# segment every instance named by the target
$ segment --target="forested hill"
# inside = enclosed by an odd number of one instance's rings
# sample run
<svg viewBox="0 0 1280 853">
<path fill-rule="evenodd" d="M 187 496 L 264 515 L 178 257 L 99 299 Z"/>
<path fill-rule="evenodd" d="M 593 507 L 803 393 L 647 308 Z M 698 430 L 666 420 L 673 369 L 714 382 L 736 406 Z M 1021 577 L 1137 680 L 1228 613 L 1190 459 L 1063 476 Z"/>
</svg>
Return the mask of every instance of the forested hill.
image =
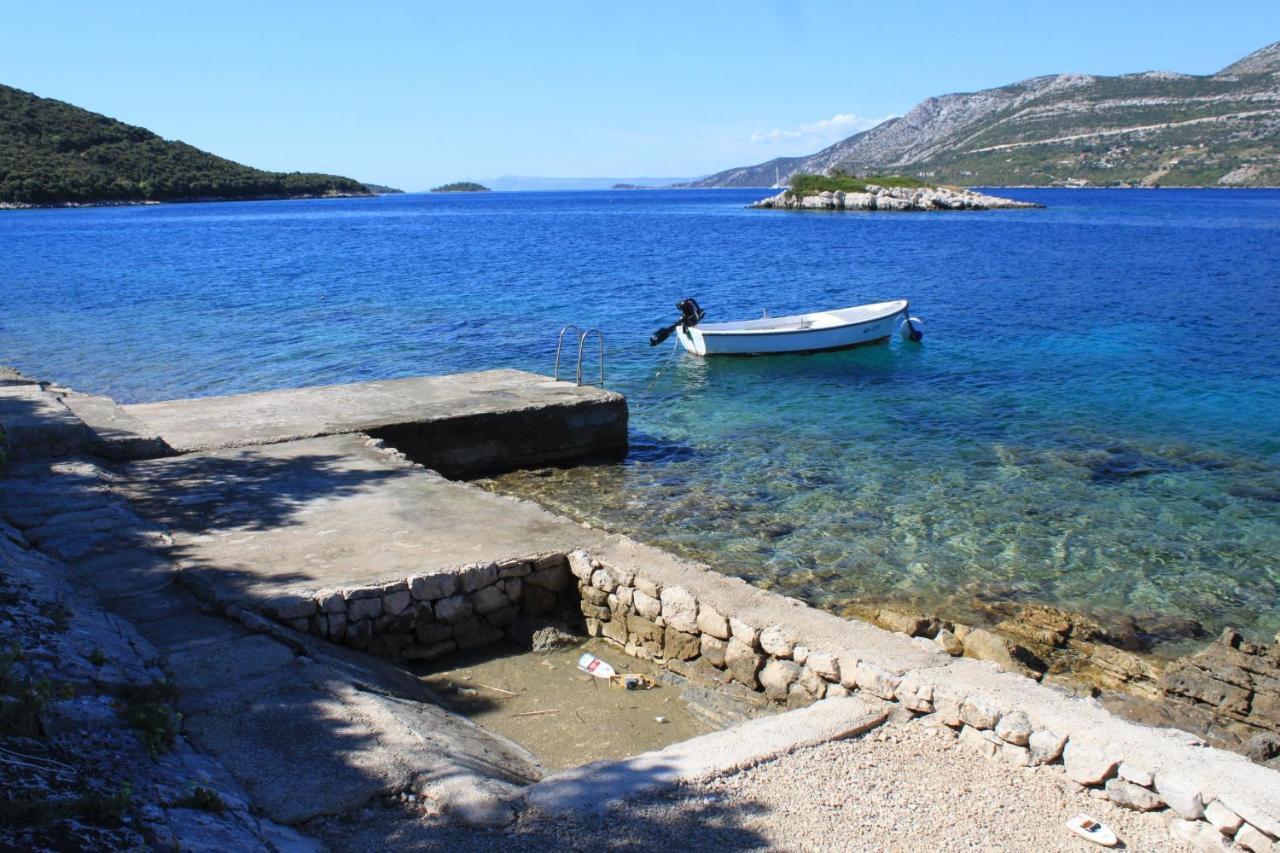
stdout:
<svg viewBox="0 0 1280 853">
<path fill-rule="evenodd" d="M 350 178 L 314 173 L 285 173 L 262 171 L 216 156 L 181 142 L 163 140 L 153 132 L 59 101 L 0 85 L 0 204 L 43 205 L 195 200 L 370 195 L 364 186 Z"/>
<path fill-rule="evenodd" d="M 1073 73 L 1034 78 L 995 89 L 927 98 L 907 113 L 808 156 L 779 159 L 721 172 L 687 184 L 694 187 L 783 186 L 792 174 L 833 171 L 910 175 L 937 183 L 996 186 L 1019 185 L 1280 186 L 1280 41 L 1261 49 L 1214 74 L 1197 76 L 1167 72 L 1146 72 L 1110 77 Z"/>
</svg>

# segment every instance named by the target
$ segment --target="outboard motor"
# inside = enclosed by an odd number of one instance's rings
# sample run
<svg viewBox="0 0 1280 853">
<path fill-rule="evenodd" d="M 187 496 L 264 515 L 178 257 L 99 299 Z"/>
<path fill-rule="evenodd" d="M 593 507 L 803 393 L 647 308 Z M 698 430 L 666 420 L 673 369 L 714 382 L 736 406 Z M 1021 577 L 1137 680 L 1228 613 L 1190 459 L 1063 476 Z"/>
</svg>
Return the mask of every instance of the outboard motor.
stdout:
<svg viewBox="0 0 1280 853">
<path fill-rule="evenodd" d="M 656 346 L 664 341 L 674 332 L 677 327 L 689 328 L 697 325 L 705 316 L 705 312 L 694 298 L 685 298 L 676 304 L 677 309 L 681 311 L 681 318 L 677 323 L 657 329 L 650 337 L 650 346 Z"/>
</svg>

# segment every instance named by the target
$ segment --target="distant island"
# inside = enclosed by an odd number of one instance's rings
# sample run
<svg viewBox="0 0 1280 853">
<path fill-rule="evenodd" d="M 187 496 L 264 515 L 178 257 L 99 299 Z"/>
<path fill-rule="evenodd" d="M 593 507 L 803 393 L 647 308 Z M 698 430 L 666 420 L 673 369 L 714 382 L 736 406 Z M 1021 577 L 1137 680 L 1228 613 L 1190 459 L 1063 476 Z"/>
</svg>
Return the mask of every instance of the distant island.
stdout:
<svg viewBox="0 0 1280 853">
<path fill-rule="evenodd" d="M 1190 75 L 1161 70 L 1114 76 L 1063 74 L 1038 77 L 988 90 L 926 98 L 906 114 L 849 137 L 809 156 L 782 158 L 724 171 L 684 184 L 696 188 L 745 187 L 783 187 L 795 173 L 823 173 L 835 168 L 864 173 L 891 170 L 939 183 L 972 186 L 1196 186 L 1255 187 L 1280 185 L 1280 134 L 1277 130 L 1275 99 L 1280 88 L 1280 45 L 1277 41 L 1208 76 Z"/>
<path fill-rule="evenodd" d="M 802 210 L 905 211 L 976 210 L 1038 208 L 1044 205 L 992 196 L 962 188 L 936 185 L 909 176 L 885 175 L 859 177 L 838 171 L 825 175 L 798 173 L 791 177 L 790 188 L 777 195 L 752 203 L 753 208 Z"/>
<path fill-rule="evenodd" d="M 369 183 L 362 183 L 362 186 L 371 193 L 376 195 L 397 194 L 404 194 L 403 190 L 388 186 Z"/>
<path fill-rule="evenodd" d="M 67 206 L 208 200 L 234 200 L 366 196 L 372 193 L 352 178 L 314 173 L 262 171 L 216 156 L 179 141 L 166 141 L 153 132 L 68 104 L 0 84 L 0 207 Z"/>
<path fill-rule="evenodd" d="M 489 188 L 474 182 L 455 182 L 436 187 L 429 191 L 435 193 L 458 192 L 489 192 Z"/>
</svg>

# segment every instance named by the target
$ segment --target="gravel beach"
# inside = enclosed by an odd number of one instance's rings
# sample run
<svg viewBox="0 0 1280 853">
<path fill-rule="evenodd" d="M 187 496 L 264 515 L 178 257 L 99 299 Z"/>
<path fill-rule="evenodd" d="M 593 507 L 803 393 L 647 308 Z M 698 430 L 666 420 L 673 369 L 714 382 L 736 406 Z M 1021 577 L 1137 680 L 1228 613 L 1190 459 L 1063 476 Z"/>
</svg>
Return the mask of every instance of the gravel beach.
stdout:
<svg viewBox="0 0 1280 853">
<path fill-rule="evenodd" d="M 368 824 L 342 839 L 326 838 L 337 847 L 369 849 L 367 844 L 411 845 L 418 849 L 461 850 L 583 850 L 604 849 L 858 851 L 1094 851 L 1102 849 L 1070 835 L 1062 825 L 1081 811 L 1112 827 L 1126 849 L 1140 851 L 1184 851 L 1193 849 L 1171 837 L 1164 818 L 1126 810 L 1094 797 L 1067 780 L 1060 767 L 1022 768 L 983 756 L 958 743 L 951 731 L 920 721 L 890 722 L 860 738 L 805 749 L 736 774 L 634 800 L 600 818 L 553 819 L 526 812 L 512 830 L 492 833 L 452 831 L 402 821 L 391 833 L 375 839 L 376 829 Z M 374 818 L 373 823 L 389 828 L 398 822 Z"/>
</svg>

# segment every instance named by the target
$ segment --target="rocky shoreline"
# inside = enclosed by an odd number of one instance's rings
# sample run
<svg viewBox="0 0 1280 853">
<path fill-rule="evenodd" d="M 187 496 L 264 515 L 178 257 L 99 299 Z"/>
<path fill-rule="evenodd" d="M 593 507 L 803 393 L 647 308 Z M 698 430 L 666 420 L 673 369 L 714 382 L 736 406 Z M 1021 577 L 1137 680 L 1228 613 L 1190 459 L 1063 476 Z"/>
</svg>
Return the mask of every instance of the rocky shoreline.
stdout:
<svg viewBox="0 0 1280 853">
<path fill-rule="evenodd" d="M 799 210 L 892 211 L 926 211 L 1020 209 L 1043 208 L 1042 204 L 1020 201 L 988 195 L 967 189 L 948 187 L 884 187 L 867 183 L 865 192 L 826 191 L 812 195 L 797 196 L 790 189 L 748 205 L 753 208 Z"/>
<path fill-rule="evenodd" d="M 363 198 L 378 195 L 372 192 L 359 193 L 334 191 L 321 194 L 273 194 L 230 197 L 193 197 L 157 200 L 153 199 L 74 201 L 35 203 L 0 201 L 0 210 L 14 210 L 113 207 L 144 206 L 168 204 L 220 202 L 297 200 L 343 198 Z"/>
</svg>

